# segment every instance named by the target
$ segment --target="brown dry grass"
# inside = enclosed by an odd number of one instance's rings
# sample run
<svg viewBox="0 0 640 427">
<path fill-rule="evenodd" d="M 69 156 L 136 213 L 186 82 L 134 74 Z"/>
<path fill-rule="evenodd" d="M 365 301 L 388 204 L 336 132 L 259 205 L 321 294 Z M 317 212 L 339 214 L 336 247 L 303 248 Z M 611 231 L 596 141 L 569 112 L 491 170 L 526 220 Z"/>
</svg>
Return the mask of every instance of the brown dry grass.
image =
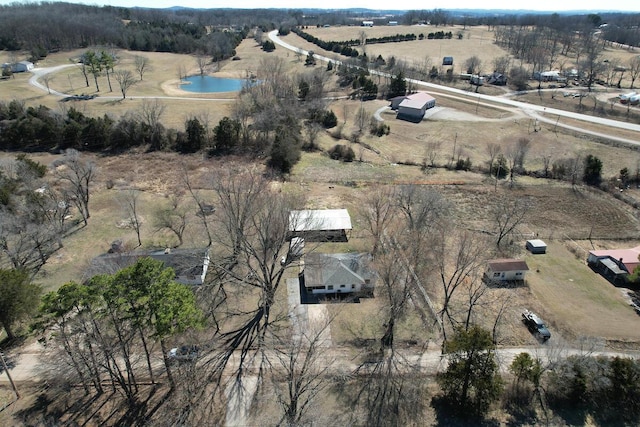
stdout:
<svg viewBox="0 0 640 427">
<path fill-rule="evenodd" d="M 560 241 L 552 241 L 548 246 L 547 255 L 529 255 L 525 258 L 531 270 L 526 279 L 537 302 L 534 308 L 549 324 L 553 333 L 555 329 L 564 339 L 574 339 L 581 336 L 592 337 L 601 337 L 618 345 L 640 341 L 640 330 L 637 326 L 639 320 L 638 316 L 624 297 L 621 289 L 615 287 L 602 277 L 594 273 L 585 263 L 584 258 L 578 258 L 568 250 L 567 245 Z M 584 249 L 588 248 L 583 242 Z"/>
<path fill-rule="evenodd" d="M 639 154 L 631 150 L 599 144 L 587 138 L 544 125 L 540 132 L 531 133 L 531 121 L 502 108 L 465 102 L 457 97 L 438 95 L 438 105 L 452 113 L 437 115 L 418 124 L 395 120 L 394 115 L 384 111 L 381 116 L 391 128 L 391 134 L 380 138 L 364 134 L 360 140 L 378 150 L 379 154 L 343 139 L 336 139 L 326 132 L 320 136 L 319 144 L 325 151 L 337 143 L 350 145 L 364 162 L 342 163 L 331 160 L 322 152 L 306 153 L 295 168 L 285 189 L 307 193 L 309 208 L 348 208 L 353 217 L 355 227 L 351 242 L 342 250 L 366 250 L 368 242 L 357 217 L 358 200 L 372 184 L 416 183 L 431 185 L 452 201 L 459 221 L 472 228 L 487 229 L 487 207 L 496 202 L 496 194 L 505 193 L 534 200 L 531 214 L 524 231 L 539 233 L 542 238 L 561 239 L 566 235 L 578 237 L 638 238 L 640 226 L 632 209 L 607 195 L 582 188 L 574 190 L 565 184 L 518 177 L 516 189 L 510 191 L 503 182 L 495 193 L 492 179 L 475 173 L 448 171 L 439 167 L 424 174 L 418 166 L 400 166 L 398 162 L 421 163 L 425 156 L 425 146 L 431 142 L 440 143 L 437 164 L 446 164 L 458 149 L 476 165 L 486 162 L 486 143 L 497 142 L 504 147 L 521 137 L 530 138 L 532 145 L 525 165 L 529 169 L 542 168 L 541 156 L 550 152 L 555 158 L 591 153 L 604 160 L 604 176 L 612 176 L 625 166 L 634 171 Z M 49 290 L 68 280 L 78 280 L 88 260 L 107 249 L 110 242 L 119 238 L 131 243 L 135 238 L 134 232 L 116 226 L 123 217 L 117 201 L 119 193 L 132 186 L 142 191 L 145 247 L 171 244 L 170 236 L 154 232 L 150 220 L 152 211 L 165 201 L 167 195 L 180 191 L 179 170 L 183 162 L 202 186 L 206 187 L 206 176 L 225 162 L 167 153 L 133 153 L 129 155 L 95 158 L 100 166 L 100 174 L 92 193 L 92 217 L 88 226 L 70 237 L 46 268 L 41 281 Z M 193 57 L 149 53 L 152 69 L 141 84 L 134 87 L 132 95 L 179 95 L 170 83 L 175 77 L 176 60 L 195 65 Z M 180 128 L 187 115 L 198 114 L 209 116 L 211 125 L 228 113 L 232 101 L 195 100 L 166 99 L 165 125 Z M 259 69 L 261 59 L 267 56 L 250 40 L 245 40 L 237 50 L 241 60 L 222 63 L 220 75 L 237 77 Z M 353 117 L 361 105 L 370 114 L 387 105 L 384 101 L 359 102 L 342 100 L 332 102 L 329 107 L 337 114 L 345 138 L 355 131 Z M 73 105 L 89 114 L 107 114 L 115 116 L 139 108 L 141 100 L 116 101 L 98 99 Z M 3 101 L 22 93 L 27 103 L 46 103 L 56 108 L 56 99 L 29 87 L 26 75 L 18 75 L 10 83 L 12 89 L 2 95 Z M 531 294 L 524 290 L 515 291 L 521 303 L 538 309 L 545 306 L 534 281 Z M 304 72 L 304 67 L 293 54 L 278 48 L 272 55 L 283 57 L 291 73 Z M 473 33 L 471 38 L 449 41 L 458 47 L 489 42 L 488 34 Z M 202 235 L 196 220 L 192 218 L 187 239 L 194 245 L 202 244 Z M 56 54 L 46 59 L 46 66 L 64 63 L 80 51 Z M 518 327 L 509 328 L 508 342 L 522 342 L 530 337 Z M 64 91 L 66 74 L 62 72 L 55 76 L 53 87 Z M 368 300 L 357 307 L 365 312 L 376 311 L 377 300 Z M 579 335 L 579 331 L 573 328 L 560 316 L 556 322 L 570 334 Z M 82 77 L 76 69 L 68 88 L 82 86 Z M 284 39 L 302 47 L 318 50 L 306 45 L 294 34 Z M 123 65 L 128 67 L 134 53 L 119 52 Z M 589 272 L 579 276 L 591 283 L 599 283 L 599 277 Z M 553 253 L 561 262 L 570 261 L 565 252 L 557 250 Z M 47 164 L 54 159 L 48 155 L 35 155 L 34 159 Z M 336 339 L 346 341 L 346 331 L 335 328 Z M 630 323 L 628 337 L 635 340 L 634 323 Z M 106 181 L 114 181 L 114 189 L 107 190 Z M 556 313 L 549 308 L 549 319 L 555 321 Z M 518 309 L 513 308 L 510 317 L 518 317 Z M 407 337 L 411 337 L 413 323 L 409 323 Z M 380 331 L 372 326 L 370 333 L 375 336 Z M 622 328 L 616 332 L 621 336 L 628 333 Z M 356 31 L 350 27 L 340 31 Z"/>
</svg>

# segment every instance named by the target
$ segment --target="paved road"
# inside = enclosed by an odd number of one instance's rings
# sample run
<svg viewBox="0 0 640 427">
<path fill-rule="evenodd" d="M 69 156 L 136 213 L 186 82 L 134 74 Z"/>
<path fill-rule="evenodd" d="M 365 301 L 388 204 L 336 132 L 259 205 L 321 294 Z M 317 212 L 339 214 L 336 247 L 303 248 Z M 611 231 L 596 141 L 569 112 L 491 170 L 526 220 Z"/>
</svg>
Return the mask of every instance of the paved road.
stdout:
<svg viewBox="0 0 640 427">
<path fill-rule="evenodd" d="M 612 134 L 591 131 L 562 123 L 558 118 L 563 117 L 603 125 L 613 129 L 622 129 L 640 132 L 640 125 L 581 114 L 563 110 L 526 103 L 507 98 L 475 93 L 471 93 L 467 91 L 413 79 L 405 79 L 413 85 L 432 89 L 461 97 L 471 103 L 479 103 L 483 101 L 493 106 L 496 104 L 508 107 L 512 107 L 531 117 L 547 123 L 552 123 L 560 127 L 587 134 L 627 144 L 640 146 L 640 133 L 638 139 L 621 138 Z M 285 48 L 308 56 L 308 51 L 294 46 L 280 39 L 278 35 L 278 30 L 274 30 L 269 33 L 269 38 L 275 43 Z M 316 59 L 327 62 L 332 61 L 335 65 L 343 62 L 317 54 L 313 54 Z M 391 74 L 375 70 L 368 70 L 371 74 L 390 78 Z"/>
</svg>

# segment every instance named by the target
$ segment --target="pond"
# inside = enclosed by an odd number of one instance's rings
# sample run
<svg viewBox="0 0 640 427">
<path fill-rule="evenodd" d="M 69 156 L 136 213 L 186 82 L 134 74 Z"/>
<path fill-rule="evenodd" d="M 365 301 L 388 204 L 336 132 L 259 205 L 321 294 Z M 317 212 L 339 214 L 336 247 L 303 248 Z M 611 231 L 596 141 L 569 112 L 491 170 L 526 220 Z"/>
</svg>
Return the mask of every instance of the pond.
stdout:
<svg viewBox="0 0 640 427">
<path fill-rule="evenodd" d="M 195 75 L 197 76 L 192 76 L 186 77 L 180 85 L 181 89 L 189 92 L 200 93 L 233 92 L 241 90 L 246 81 L 245 79 L 223 78 L 217 77 Z"/>
</svg>

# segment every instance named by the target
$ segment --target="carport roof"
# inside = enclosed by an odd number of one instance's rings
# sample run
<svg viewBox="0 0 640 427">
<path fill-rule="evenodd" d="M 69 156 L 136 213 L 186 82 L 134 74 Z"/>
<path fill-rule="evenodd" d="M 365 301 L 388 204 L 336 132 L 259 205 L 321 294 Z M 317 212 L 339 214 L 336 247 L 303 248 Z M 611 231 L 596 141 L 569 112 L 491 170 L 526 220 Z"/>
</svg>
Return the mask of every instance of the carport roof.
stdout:
<svg viewBox="0 0 640 427">
<path fill-rule="evenodd" d="M 349 212 L 345 209 L 326 209 L 322 210 L 295 210 L 290 212 L 289 219 L 289 231 L 293 232 L 308 231 L 343 230 L 351 230 L 352 228 Z"/>
</svg>

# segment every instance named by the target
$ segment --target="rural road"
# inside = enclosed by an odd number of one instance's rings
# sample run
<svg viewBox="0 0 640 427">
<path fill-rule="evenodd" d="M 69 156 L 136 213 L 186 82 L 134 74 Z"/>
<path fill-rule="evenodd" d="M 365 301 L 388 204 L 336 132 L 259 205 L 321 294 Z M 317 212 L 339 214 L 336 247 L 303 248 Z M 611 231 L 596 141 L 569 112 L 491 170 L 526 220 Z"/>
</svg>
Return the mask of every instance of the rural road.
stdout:
<svg viewBox="0 0 640 427">
<path fill-rule="evenodd" d="M 601 133 L 588 130 L 579 127 L 566 125 L 557 119 L 561 117 L 603 125 L 613 129 L 622 129 L 640 132 L 640 125 L 587 115 L 526 103 L 503 97 L 498 97 L 476 93 L 471 93 L 467 91 L 413 79 L 405 79 L 414 85 L 423 87 L 458 96 L 470 103 L 478 103 L 482 100 L 491 104 L 498 104 L 515 108 L 530 117 L 535 118 L 543 122 L 557 124 L 557 126 L 574 131 L 631 145 L 640 146 L 640 134 L 638 139 L 622 138 L 614 135 Z M 308 55 L 308 51 L 294 46 L 282 40 L 278 35 L 278 30 L 274 30 L 269 33 L 269 38 L 275 43 L 285 48 L 304 55 Z M 331 61 L 336 64 L 343 63 L 314 53 L 314 58 L 327 62 Z M 391 74 L 369 69 L 371 74 L 389 78 Z"/>
</svg>

